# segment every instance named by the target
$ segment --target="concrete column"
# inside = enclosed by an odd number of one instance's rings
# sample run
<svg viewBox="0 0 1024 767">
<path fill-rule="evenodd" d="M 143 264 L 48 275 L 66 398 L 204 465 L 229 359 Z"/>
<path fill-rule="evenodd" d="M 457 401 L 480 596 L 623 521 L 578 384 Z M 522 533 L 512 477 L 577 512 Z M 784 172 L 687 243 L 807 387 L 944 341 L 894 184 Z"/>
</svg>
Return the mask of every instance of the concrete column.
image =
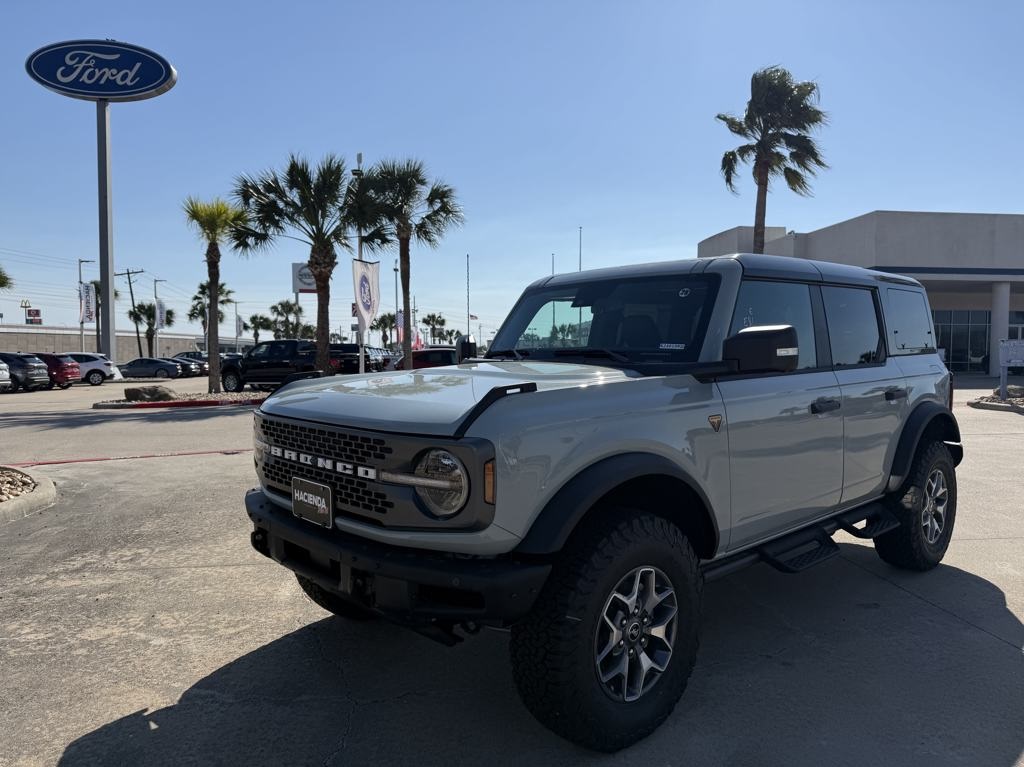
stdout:
<svg viewBox="0 0 1024 767">
<path fill-rule="evenodd" d="M 1010 282 L 997 282 L 992 284 L 991 318 L 989 354 L 989 375 L 998 376 L 1000 371 L 999 362 L 999 341 L 1008 338 L 1009 326 L 1010 298 Z"/>
</svg>

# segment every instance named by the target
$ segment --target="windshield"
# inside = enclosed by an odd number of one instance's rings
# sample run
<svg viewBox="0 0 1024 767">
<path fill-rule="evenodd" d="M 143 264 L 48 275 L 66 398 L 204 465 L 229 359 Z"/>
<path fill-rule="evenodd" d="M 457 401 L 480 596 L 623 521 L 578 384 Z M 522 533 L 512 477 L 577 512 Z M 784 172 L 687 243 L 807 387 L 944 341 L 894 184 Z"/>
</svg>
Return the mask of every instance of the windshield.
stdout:
<svg viewBox="0 0 1024 767">
<path fill-rule="evenodd" d="M 584 282 L 569 285 L 542 287 L 523 296 L 492 342 L 488 357 L 517 356 L 552 359 L 579 357 L 598 357 L 619 363 L 684 363 L 697 362 L 718 286 L 718 277 L 710 275 L 681 275 Z"/>
</svg>

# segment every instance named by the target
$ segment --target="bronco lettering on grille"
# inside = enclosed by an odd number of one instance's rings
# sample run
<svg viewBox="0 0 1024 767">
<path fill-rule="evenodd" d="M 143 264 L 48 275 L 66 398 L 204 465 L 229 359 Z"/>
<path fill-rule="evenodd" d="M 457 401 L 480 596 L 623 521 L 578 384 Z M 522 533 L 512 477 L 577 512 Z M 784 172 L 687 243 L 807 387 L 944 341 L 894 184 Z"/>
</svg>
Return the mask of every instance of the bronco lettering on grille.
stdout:
<svg viewBox="0 0 1024 767">
<path fill-rule="evenodd" d="M 359 466 L 349 463 L 303 453 L 288 449 L 284 449 L 278 446 L 270 446 L 270 455 L 280 459 L 335 472 L 342 475 L 353 476 L 373 481 L 377 480 L 377 470 L 371 467 Z"/>
</svg>

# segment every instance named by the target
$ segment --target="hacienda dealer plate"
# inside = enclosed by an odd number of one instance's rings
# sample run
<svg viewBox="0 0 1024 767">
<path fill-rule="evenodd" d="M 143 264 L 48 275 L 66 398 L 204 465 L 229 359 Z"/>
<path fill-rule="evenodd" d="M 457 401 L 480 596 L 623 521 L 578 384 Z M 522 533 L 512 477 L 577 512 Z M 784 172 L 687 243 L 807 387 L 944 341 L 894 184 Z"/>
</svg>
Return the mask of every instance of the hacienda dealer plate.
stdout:
<svg viewBox="0 0 1024 767">
<path fill-rule="evenodd" d="M 297 477 L 292 477 L 292 502 L 293 514 L 300 518 L 328 528 L 333 526 L 333 514 L 332 489 L 327 485 L 316 483 Z"/>
</svg>

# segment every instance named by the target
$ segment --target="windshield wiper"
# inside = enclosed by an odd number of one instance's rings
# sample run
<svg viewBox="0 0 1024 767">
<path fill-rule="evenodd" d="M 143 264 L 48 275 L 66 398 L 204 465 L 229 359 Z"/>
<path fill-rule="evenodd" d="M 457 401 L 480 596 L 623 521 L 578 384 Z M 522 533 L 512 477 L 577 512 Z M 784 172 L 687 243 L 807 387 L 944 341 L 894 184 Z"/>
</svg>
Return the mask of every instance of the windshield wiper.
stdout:
<svg viewBox="0 0 1024 767">
<path fill-rule="evenodd" d="M 524 356 L 528 356 L 529 352 L 525 352 L 521 353 L 515 349 L 510 349 L 506 350 L 487 351 L 486 359 L 493 359 L 499 357 L 507 357 L 511 355 L 517 361 L 522 360 Z"/>
<path fill-rule="evenodd" d="M 628 357 L 611 350 L 603 348 L 591 347 L 583 347 L 581 348 L 567 348 L 557 349 L 553 352 L 555 356 L 605 357 L 621 363 L 630 363 L 631 361 Z"/>
</svg>

